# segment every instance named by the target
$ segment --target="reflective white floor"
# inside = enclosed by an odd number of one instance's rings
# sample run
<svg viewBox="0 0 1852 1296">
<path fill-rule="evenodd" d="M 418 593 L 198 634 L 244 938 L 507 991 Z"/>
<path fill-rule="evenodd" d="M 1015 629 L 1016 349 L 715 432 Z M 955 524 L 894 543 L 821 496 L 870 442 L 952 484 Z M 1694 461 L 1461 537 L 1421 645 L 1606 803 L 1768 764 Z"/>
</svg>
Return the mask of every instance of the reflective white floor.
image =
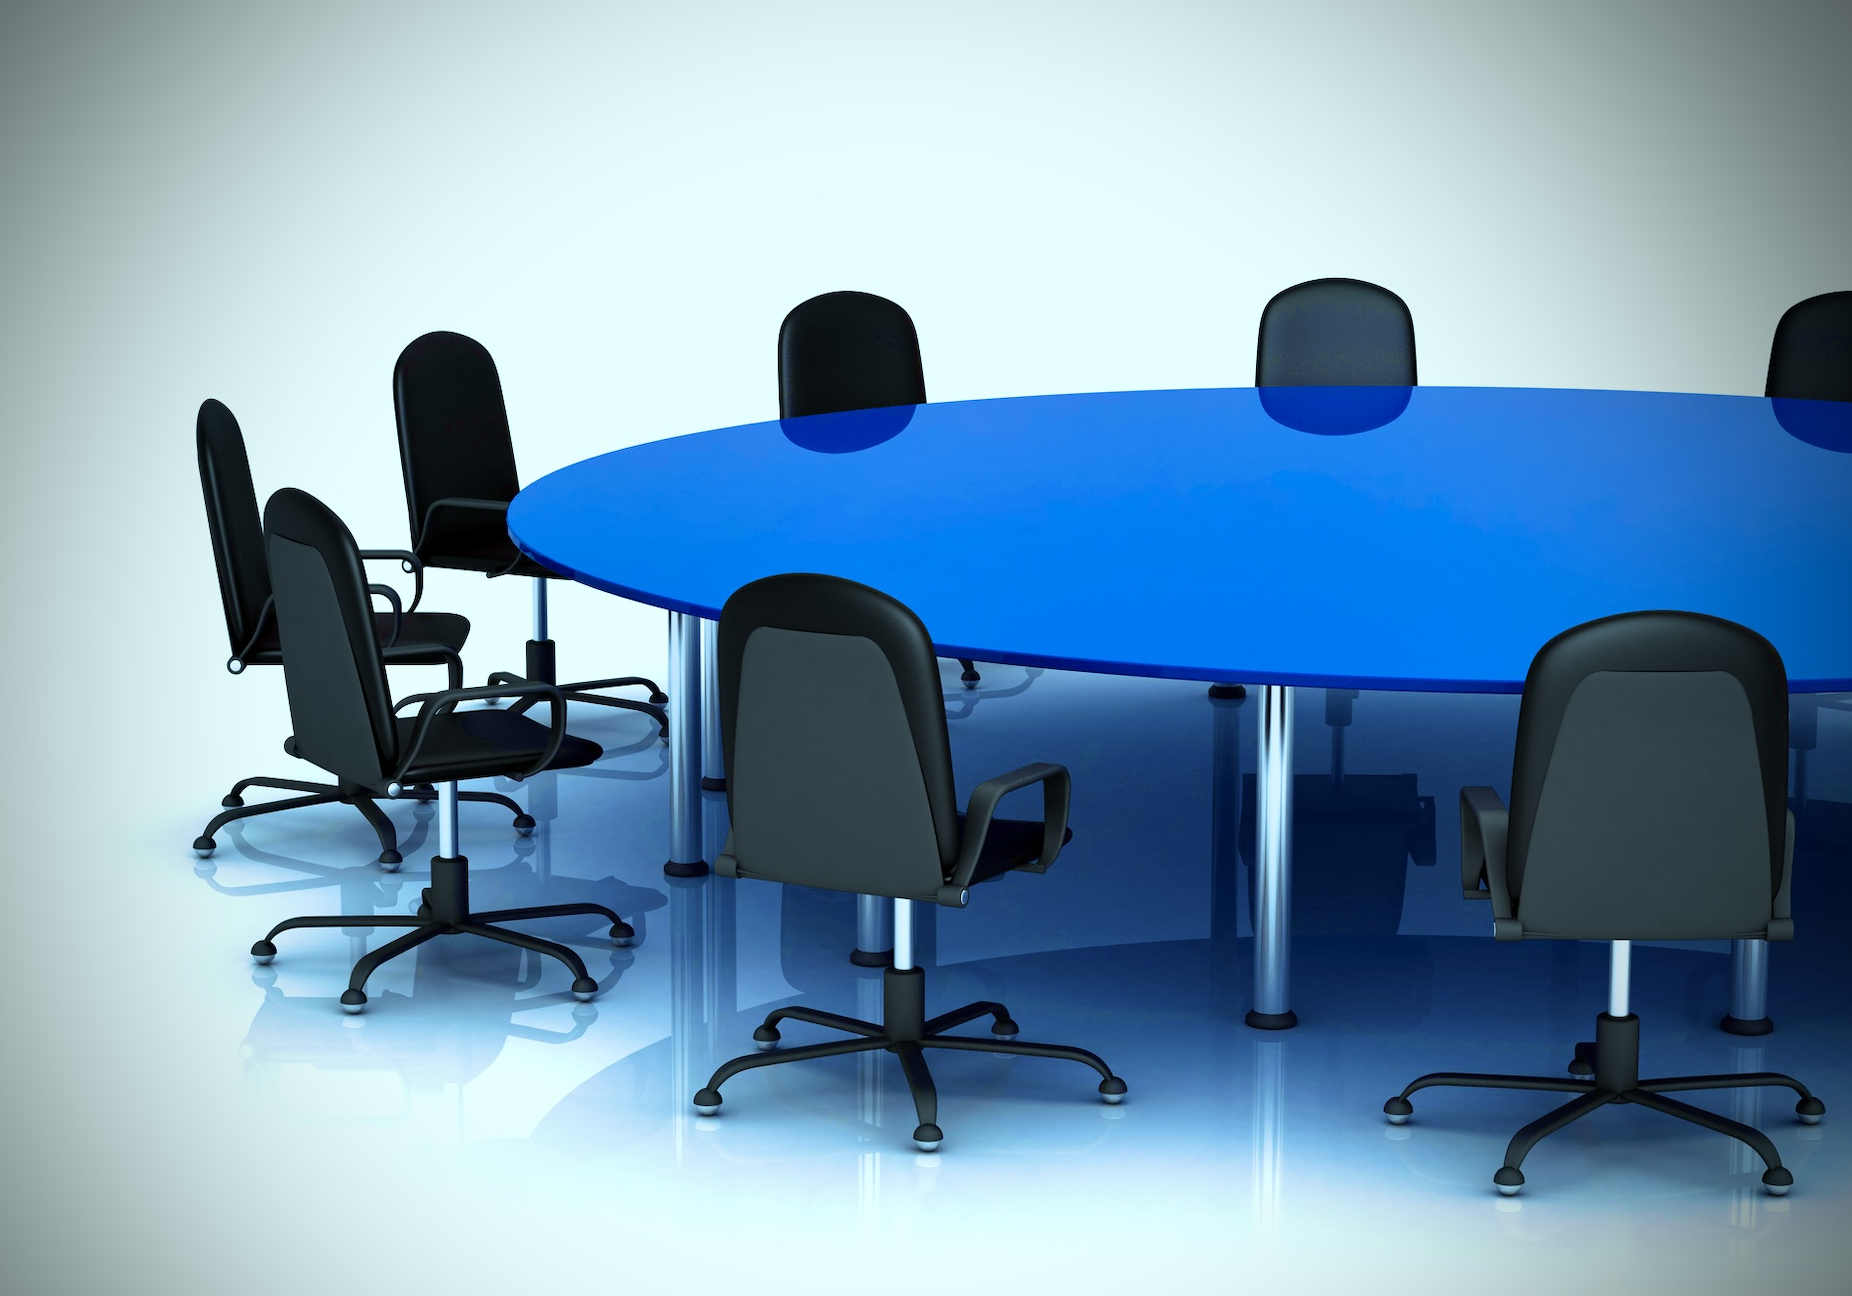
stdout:
<svg viewBox="0 0 1852 1296">
<path fill-rule="evenodd" d="M 1438 1089 L 1419 1096 L 1413 1124 L 1388 1127 L 1380 1104 L 1417 1073 L 1446 1069 L 1557 1074 L 1605 1001 L 1605 946 L 1492 942 L 1485 908 L 1458 898 L 1456 801 L 1461 783 L 1507 783 L 1516 698 L 1363 694 L 1335 749 L 1321 691 L 1302 690 L 1296 734 L 1303 810 L 1339 761 L 1354 797 L 1296 826 L 1294 1031 L 1262 1034 L 1242 1025 L 1251 965 L 1238 815 L 1212 824 L 1210 778 L 1252 768 L 1252 707 L 1215 707 L 1197 685 L 988 668 L 979 694 L 948 693 L 961 788 L 1033 758 L 1073 768 L 1075 841 L 1054 871 L 981 887 L 968 911 L 922 915 L 929 1013 L 982 997 L 1007 1001 L 1026 1037 L 1098 1051 L 1131 1086 L 1123 1107 L 1100 1104 L 1091 1071 L 1065 1062 L 935 1053 L 945 1146 L 934 1156 L 912 1149 L 913 1112 L 897 1062 L 885 1053 L 758 1070 L 730 1080 L 721 1117 L 697 1119 L 688 1100 L 771 1007 L 790 1002 L 878 1017 L 880 974 L 852 968 L 853 899 L 756 883 L 667 881 L 664 752 L 639 718 L 584 708 L 573 728 L 608 747 L 599 766 L 508 789 L 543 822 L 533 842 L 518 842 L 494 808 L 463 808 L 477 908 L 597 898 L 638 926 L 636 946 L 615 950 L 590 918 L 528 925 L 579 948 L 604 989 L 593 1005 L 574 1004 L 563 968 L 466 936 L 438 940 L 376 974 L 364 1017 L 337 1011 L 351 960 L 381 932 L 293 931 L 273 966 L 254 969 L 245 951 L 273 922 L 296 913 L 404 913 L 427 874 L 429 820 L 395 805 L 407 867 L 382 874 L 372 833 L 350 808 L 322 807 L 249 821 L 201 863 L 186 848 L 234 777 L 289 773 L 274 736 L 250 735 L 63 824 L 60 848 L 13 869 L 15 1025 L 8 1079 L 12 1291 L 264 1292 L 630 1288 L 642 1281 L 701 1292 L 747 1282 L 775 1291 L 1222 1291 L 1275 1275 L 1302 1291 L 1840 1291 L 1852 1247 L 1852 1161 L 1839 1126 L 1851 1118 L 1852 712 L 1824 710 L 1807 762 L 1795 891 L 1797 941 L 1771 951 L 1772 1036 L 1747 1041 L 1717 1031 L 1728 987 L 1723 947 L 1635 946 L 1634 991 L 1646 1075 L 1786 1070 L 1826 1100 L 1826 1122 L 1802 1127 L 1779 1092 L 1690 1096 L 1768 1131 L 1797 1181 L 1785 1200 L 1762 1194 L 1759 1163 L 1728 1139 L 1630 1107 L 1610 1107 L 1538 1146 L 1522 1197 L 1501 1200 L 1490 1183 L 1511 1133 L 1559 1100 L 1552 1095 Z M 824 1038 L 792 1024 L 787 1043 Z"/>
</svg>

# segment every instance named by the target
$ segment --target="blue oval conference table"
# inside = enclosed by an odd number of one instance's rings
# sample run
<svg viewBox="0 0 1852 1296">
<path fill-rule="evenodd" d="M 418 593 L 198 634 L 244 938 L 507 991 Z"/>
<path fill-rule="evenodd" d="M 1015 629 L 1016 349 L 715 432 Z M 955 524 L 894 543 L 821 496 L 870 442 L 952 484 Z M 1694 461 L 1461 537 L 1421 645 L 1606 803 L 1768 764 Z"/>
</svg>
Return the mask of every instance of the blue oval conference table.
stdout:
<svg viewBox="0 0 1852 1296">
<path fill-rule="evenodd" d="M 511 535 L 531 557 L 588 585 L 669 610 L 671 873 L 703 873 L 699 783 L 719 774 L 711 622 L 734 589 L 766 574 L 803 570 L 841 575 L 890 592 L 920 614 L 943 656 L 1072 670 L 1259 685 L 1252 1025 L 1291 1026 L 1289 983 L 1292 712 L 1296 687 L 1518 693 L 1534 653 L 1557 632 L 1599 616 L 1654 607 L 1701 611 L 1750 625 L 1775 643 L 1796 693 L 1852 690 L 1852 404 L 1689 394 L 1551 389 L 1337 388 L 1171 390 L 1042 396 L 894 407 L 757 423 L 641 444 L 564 468 L 523 489 L 507 514 Z M 1730 1020 L 1766 1030 L 1766 944 L 1740 940 L 1734 946 Z"/>
</svg>

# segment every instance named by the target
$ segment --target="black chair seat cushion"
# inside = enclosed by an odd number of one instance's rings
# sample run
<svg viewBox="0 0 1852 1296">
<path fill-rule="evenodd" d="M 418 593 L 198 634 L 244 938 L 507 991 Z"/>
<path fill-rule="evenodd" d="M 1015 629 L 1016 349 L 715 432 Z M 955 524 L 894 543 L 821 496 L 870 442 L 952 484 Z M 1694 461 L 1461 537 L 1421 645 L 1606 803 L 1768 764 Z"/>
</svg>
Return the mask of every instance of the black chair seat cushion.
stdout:
<svg viewBox="0 0 1852 1296">
<path fill-rule="evenodd" d="M 1041 852 L 1044 825 L 1041 821 L 993 819 L 990 824 L 972 881 L 977 884 L 1036 861 Z M 1071 828 L 1065 831 L 1063 845 L 1072 840 L 1073 834 Z M 961 834 L 965 816 L 959 815 Z"/>
<path fill-rule="evenodd" d="M 402 772 L 401 783 L 440 782 L 518 773 L 539 757 L 547 742 L 548 728 L 529 717 L 498 709 L 453 711 L 435 721 L 414 767 Z M 602 749 L 594 743 L 567 734 L 548 769 L 580 768 L 601 757 Z M 412 716 L 397 717 L 399 750 L 407 751 L 417 722 Z"/>
<path fill-rule="evenodd" d="M 448 657 L 441 649 L 458 651 L 466 641 L 470 628 L 468 620 L 459 614 L 437 612 L 413 612 L 402 616 L 397 648 L 393 649 L 393 664 L 442 664 Z M 276 621 L 273 616 L 268 618 L 253 647 L 244 659 L 247 665 L 278 665 L 282 661 Z M 389 612 L 376 612 L 375 617 L 379 644 L 384 648 L 393 636 L 393 615 Z M 429 655 L 409 651 L 417 645 L 435 645 Z"/>
</svg>

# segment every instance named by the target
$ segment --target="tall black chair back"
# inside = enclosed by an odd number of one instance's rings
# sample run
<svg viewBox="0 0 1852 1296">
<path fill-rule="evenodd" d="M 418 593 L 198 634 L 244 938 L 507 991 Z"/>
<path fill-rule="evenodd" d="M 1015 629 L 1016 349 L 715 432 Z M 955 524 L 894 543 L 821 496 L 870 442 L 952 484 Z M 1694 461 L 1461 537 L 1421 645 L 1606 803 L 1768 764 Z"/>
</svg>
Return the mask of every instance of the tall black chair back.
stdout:
<svg viewBox="0 0 1852 1296">
<path fill-rule="evenodd" d="M 1765 937 L 1785 861 L 1788 692 L 1783 664 L 1773 645 L 1750 629 L 1718 618 L 1685 612 L 1651 611 L 1604 618 L 1566 631 L 1541 648 L 1526 678 L 1515 751 L 1506 878 L 1525 933 L 1580 939 L 1713 939 Z"/>
<path fill-rule="evenodd" d="M 413 550 L 430 565 L 497 571 L 517 557 L 503 517 L 492 512 L 445 510 L 433 523 L 431 505 L 450 498 L 508 503 L 520 488 L 501 383 L 493 358 L 482 344 L 461 334 L 439 331 L 418 337 L 401 352 L 394 369 L 393 390 Z"/>
<path fill-rule="evenodd" d="M 1413 386 L 1417 382 L 1414 332 L 1410 310 L 1397 294 L 1373 284 L 1348 278 L 1329 278 L 1300 283 L 1277 294 L 1264 308 L 1259 324 L 1255 386 Z"/>
<path fill-rule="evenodd" d="M 718 673 L 724 758 L 733 835 L 730 851 L 744 875 L 869 895 L 930 898 L 939 891 L 961 843 L 950 749 L 936 660 L 928 632 L 911 610 L 882 592 L 838 577 L 789 573 L 759 580 L 737 591 L 723 607 L 718 629 Z M 812 685 L 818 677 L 830 679 L 832 688 L 819 694 Z"/>
<path fill-rule="evenodd" d="M 786 418 L 841 411 L 923 403 L 927 402 L 917 333 L 908 312 L 890 300 L 864 292 L 842 291 L 814 297 L 793 308 L 781 325 L 778 345 L 780 416 Z"/>
<path fill-rule="evenodd" d="M 209 398 L 201 404 L 196 421 L 198 464 L 232 657 L 246 653 L 259 628 L 271 595 L 271 586 L 265 562 L 263 532 L 244 440 L 237 419 L 223 403 Z"/>
<path fill-rule="evenodd" d="M 284 670 L 296 746 L 300 756 L 354 783 L 377 787 L 387 776 L 397 758 L 397 729 L 366 582 L 356 545 L 344 522 L 316 498 L 292 487 L 274 493 L 265 509 L 264 530 L 279 631 L 285 655 Z"/>
<path fill-rule="evenodd" d="M 1778 323 L 1772 344 L 1765 396 L 1815 400 L 1852 401 L 1852 291 L 1840 291 L 1808 298 L 1787 309 Z"/>
</svg>

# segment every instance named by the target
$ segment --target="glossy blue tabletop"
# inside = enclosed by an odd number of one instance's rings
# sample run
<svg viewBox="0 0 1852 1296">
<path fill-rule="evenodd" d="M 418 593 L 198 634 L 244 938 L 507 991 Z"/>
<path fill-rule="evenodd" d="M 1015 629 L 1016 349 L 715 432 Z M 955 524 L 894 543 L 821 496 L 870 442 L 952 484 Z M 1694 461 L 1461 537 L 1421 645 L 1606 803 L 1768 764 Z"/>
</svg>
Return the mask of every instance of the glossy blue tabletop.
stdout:
<svg viewBox="0 0 1852 1296">
<path fill-rule="evenodd" d="M 766 574 L 798 570 L 840 574 L 890 592 L 919 613 L 945 656 L 1171 678 L 1386 689 L 1516 692 L 1538 647 L 1566 627 L 1607 614 L 1653 607 L 1701 611 L 1754 626 L 1779 648 L 1796 692 L 1852 689 L 1852 405 L 1707 395 L 1581 390 L 1418 387 L 1176 390 L 1046 396 L 932 404 L 757 423 L 643 444 L 569 466 L 526 487 L 508 510 L 509 529 L 527 554 L 598 589 L 711 619 L 734 588 Z"/>
</svg>

